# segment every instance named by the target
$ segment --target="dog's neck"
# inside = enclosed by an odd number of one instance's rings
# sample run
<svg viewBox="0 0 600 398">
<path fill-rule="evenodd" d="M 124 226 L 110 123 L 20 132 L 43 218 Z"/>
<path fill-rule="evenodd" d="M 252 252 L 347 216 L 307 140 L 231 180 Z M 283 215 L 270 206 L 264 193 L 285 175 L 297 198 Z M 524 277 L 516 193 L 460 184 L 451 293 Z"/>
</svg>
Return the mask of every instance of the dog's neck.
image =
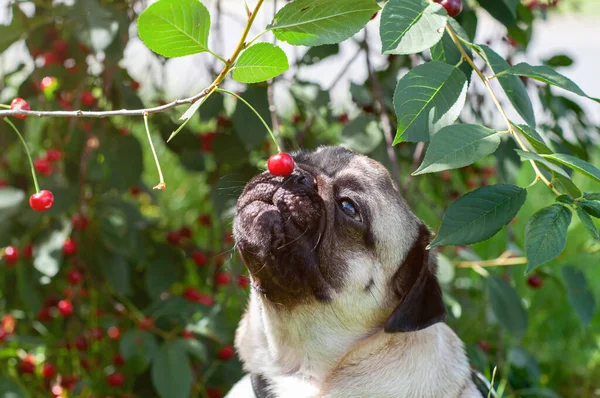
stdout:
<svg viewBox="0 0 600 398">
<path fill-rule="evenodd" d="M 291 312 L 276 307 L 258 294 L 253 293 L 248 310 L 237 335 L 237 346 L 248 371 L 270 377 L 294 375 L 320 384 L 349 351 L 361 341 L 383 329 L 384 318 L 377 319 L 359 314 L 357 306 L 346 306 L 339 309 L 329 305 L 330 310 L 318 311 L 312 306 L 296 308 Z"/>
</svg>

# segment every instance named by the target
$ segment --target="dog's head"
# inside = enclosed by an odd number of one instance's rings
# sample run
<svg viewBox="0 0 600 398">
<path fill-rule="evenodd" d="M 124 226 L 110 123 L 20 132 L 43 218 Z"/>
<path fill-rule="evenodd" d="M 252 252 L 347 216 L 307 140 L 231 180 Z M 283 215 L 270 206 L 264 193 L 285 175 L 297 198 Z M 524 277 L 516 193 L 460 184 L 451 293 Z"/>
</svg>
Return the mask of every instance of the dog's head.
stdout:
<svg viewBox="0 0 600 398">
<path fill-rule="evenodd" d="M 341 148 L 326 147 L 313 152 L 301 152 L 293 155 L 296 166 L 293 174 L 285 178 L 263 173 L 249 182 L 239 200 L 234 225 L 234 235 L 242 258 L 250 273 L 253 287 L 265 300 L 283 311 L 290 311 L 299 306 L 340 304 L 353 306 L 357 318 L 364 316 L 373 327 L 383 320 L 387 332 L 412 331 L 422 329 L 444 319 L 445 309 L 441 297 L 441 291 L 435 276 L 435 265 L 426 249 L 429 239 L 428 230 L 410 210 L 394 186 L 387 170 L 378 162 Z"/>
</svg>

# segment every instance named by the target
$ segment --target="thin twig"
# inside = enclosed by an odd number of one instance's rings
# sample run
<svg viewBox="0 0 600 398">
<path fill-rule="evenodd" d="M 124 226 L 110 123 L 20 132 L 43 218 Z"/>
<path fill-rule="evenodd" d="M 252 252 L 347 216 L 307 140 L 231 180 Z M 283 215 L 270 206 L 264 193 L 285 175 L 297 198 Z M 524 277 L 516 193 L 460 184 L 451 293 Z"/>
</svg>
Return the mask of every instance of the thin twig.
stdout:
<svg viewBox="0 0 600 398">
<path fill-rule="evenodd" d="M 380 114 L 384 136 L 386 143 L 386 148 L 388 157 L 391 164 L 391 174 L 394 181 L 399 190 L 401 190 L 399 170 L 399 165 L 393 145 L 393 135 L 391 127 L 391 120 L 385 105 L 385 96 L 381 85 L 370 60 L 367 31 L 366 27 L 362 49 L 364 47 L 367 68 L 370 80 L 373 87 L 375 107 L 376 106 Z"/>
<path fill-rule="evenodd" d="M 360 54 L 363 49 L 363 48 L 359 46 L 359 47 L 355 54 L 350 58 L 349 59 L 345 65 L 340 68 L 340 71 L 326 90 L 326 91 L 330 91 L 340 82 L 343 77 L 349 70 L 352 64 L 358 59 Z"/>
<path fill-rule="evenodd" d="M 270 79 L 267 83 L 267 97 L 273 132 L 277 140 L 279 147 L 283 147 L 283 143 L 279 134 L 279 121 L 277 116 L 275 103 L 274 98 L 274 89 L 273 87 L 274 79 Z M 273 10 L 274 16 L 277 12 L 277 0 L 273 0 Z M 277 38 L 273 35 L 273 44 L 276 44 Z"/>
<path fill-rule="evenodd" d="M 455 265 L 459 268 L 464 268 L 485 267 L 504 266 L 508 266 L 526 264 L 529 260 L 525 257 L 517 257 L 513 258 L 499 258 L 491 260 L 475 261 L 462 261 Z"/>
</svg>

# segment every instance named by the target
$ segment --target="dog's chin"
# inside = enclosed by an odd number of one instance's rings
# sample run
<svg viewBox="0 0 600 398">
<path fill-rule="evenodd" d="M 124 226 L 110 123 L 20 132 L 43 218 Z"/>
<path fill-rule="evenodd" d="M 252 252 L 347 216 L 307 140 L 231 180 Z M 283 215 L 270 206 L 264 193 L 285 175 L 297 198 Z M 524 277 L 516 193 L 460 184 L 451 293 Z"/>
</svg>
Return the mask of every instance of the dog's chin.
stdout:
<svg viewBox="0 0 600 398">
<path fill-rule="evenodd" d="M 251 181 L 238 201 L 237 211 L 234 224 L 234 233 L 240 254 L 254 281 L 253 287 L 270 301 L 288 306 L 312 299 L 327 300 L 327 284 L 323 277 L 319 264 L 319 243 L 325 231 L 324 213 L 325 207 L 313 184 L 297 183 L 297 175 L 288 178 L 274 177 L 264 173 Z"/>
</svg>

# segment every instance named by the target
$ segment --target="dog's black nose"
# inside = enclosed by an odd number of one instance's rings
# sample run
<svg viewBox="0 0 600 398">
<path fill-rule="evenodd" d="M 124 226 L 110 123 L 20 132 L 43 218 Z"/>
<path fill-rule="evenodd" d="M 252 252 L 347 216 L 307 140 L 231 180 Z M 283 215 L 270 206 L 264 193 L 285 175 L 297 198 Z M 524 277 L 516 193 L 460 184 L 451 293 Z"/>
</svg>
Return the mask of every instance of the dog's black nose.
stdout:
<svg viewBox="0 0 600 398">
<path fill-rule="evenodd" d="M 294 172 L 294 173 L 291 177 L 294 183 L 299 185 L 303 185 L 311 189 L 315 189 L 315 181 L 314 177 L 310 174 L 302 170 L 298 170 Z"/>
</svg>

